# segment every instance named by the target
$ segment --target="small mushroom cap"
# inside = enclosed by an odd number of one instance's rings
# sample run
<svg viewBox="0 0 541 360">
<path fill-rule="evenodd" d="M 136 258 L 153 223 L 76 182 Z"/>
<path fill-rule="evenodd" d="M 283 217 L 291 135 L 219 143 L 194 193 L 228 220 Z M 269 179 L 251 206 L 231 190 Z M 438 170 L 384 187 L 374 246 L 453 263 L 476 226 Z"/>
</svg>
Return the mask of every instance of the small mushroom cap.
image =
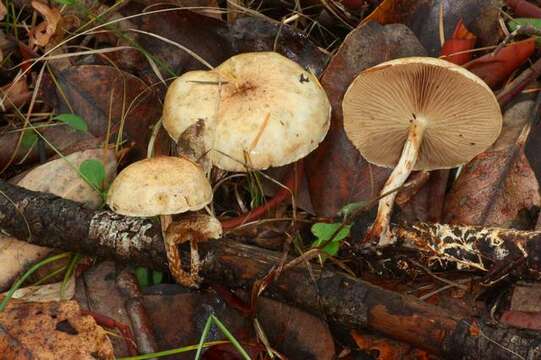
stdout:
<svg viewBox="0 0 541 360">
<path fill-rule="evenodd" d="M 360 73 L 348 88 L 343 101 L 344 129 L 349 139 L 367 161 L 383 167 L 394 167 L 401 155 L 403 146 L 407 138 L 410 125 L 413 121 L 424 122 L 425 128 L 422 143 L 414 170 L 427 170 L 451 168 L 464 164 L 486 149 L 497 139 L 502 127 L 502 117 L 499 105 L 491 89 L 478 77 L 462 67 L 440 59 L 420 57 L 398 59 L 383 63 Z"/>
<path fill-rule="evenodd" d="M 235 55 L 210 72 L 189 72 L 176 79 L 168 90 L 164 107 L 164 125 L 173 139 L 177 140 L 181 133 L 200 118 L 206 119 L 205 143 L 209 146 L 211 162 L 221 169 L 232 171 L 245 171 L 251 168 L 258 169 L 286 165 L 304 157 L 316 148 L 325 136 L 329 128 L 331 106 L 326 94 L 315 76 L 296 63 L 275 52 L 259 52 Z"/>
<path fill-rule="evenodd" d="M 197 164 L 184 158 L 162 156 L 139 161 L 132 164 L 121 171 L 113 182 L 108 192 L 107 203 L 112 210 L 123 215 L 144 217 L 162 215 L 177 214 L 200 209 L 212 201 L 212 189 L 204 173 Z"/>
</svg>

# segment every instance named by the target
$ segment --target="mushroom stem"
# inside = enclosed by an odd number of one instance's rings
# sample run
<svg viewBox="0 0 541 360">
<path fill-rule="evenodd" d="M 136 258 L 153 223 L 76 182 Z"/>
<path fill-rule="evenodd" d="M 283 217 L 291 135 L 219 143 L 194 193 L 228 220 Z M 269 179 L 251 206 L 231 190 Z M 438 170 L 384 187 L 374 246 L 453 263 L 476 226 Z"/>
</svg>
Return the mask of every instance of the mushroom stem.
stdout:
<svg viewBox="0 0 541 360">
<path fill-rule="evenodd" d="M 365 243 L 378 241 L 378 246 L 381 247 L 391 245 L 394 241 L 390 231 L 390 223 L 394 202 L 399 189 L 405 182 L 414 168 L 422 141 L 424 130 L 425 128 L 423 119 L 417 118 L 413 122 L 409 129 L 408 136 L 403 148 L 401 156 L 396 166 L 387 180 L 381 192 L 385 196 L 380 199 L 376 218 L 372 227 L 364 239 Z"/>
</svg>

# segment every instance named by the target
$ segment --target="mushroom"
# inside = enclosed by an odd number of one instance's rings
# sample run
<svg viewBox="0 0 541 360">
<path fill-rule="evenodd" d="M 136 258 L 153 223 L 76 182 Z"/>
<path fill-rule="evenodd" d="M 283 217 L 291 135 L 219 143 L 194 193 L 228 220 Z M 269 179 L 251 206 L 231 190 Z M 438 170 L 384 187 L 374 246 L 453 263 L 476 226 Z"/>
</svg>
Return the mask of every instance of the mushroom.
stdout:
<svg viewBox="0 0 541 360">
<path fill-rule="evenodd" d="M 148 217 L 161 215 L 186 214 L 178 223 L 171 224 L 166 231 L 165 246 L 169 263 L 169 267 L 174 278 L 183 285 L 195 287 L 199 282 L 198 274 L 199 264 L 197 250 L 197 241 L 219 238 L 222 232 L 220 222 L 211 216 L 192 212 L 202 209 L 212 201 L 212 189 L 202 169 L 195 163 L 187 159 L 180 157 L 161 156 L 147 159 L 136 162 L 123 169 L 114 180 L 108 192 L 107 203 L 112 210 L 120 214 L 129 216 Z M 182 269 L 178 246 L 185 241 L 191 241 L 191 275 Z"/>
<path fill-rule="evenodd" d="M 481 79 L 461 67 L 440 59 L 421 57 L 413 57 L 388 61 L 359 73 L 346 92 L 342 103 L 345 133 L 367 161 L 382 167 L 395 167 L 382 190 L 375 222 L 365 238 L 365 242 L 377 240 L 380 247 L 394 243 L 389 230 L 389 224 L 397 189 L 401 187 L 412 170 L 430 170 L 451 168 L 460 166 L 488 148 L 498 137 L 502 124 L 502 117 L 499 105 L 492 91 Z"/>
<path fill-rule="evenodd" d="M 294 162 L 304 157 L 318 146 L 325 136 L 329 128 L 331 107 L 325 92 L 314 75 L 296 63 L 275 52 L 242 53 L 232 57 L 211 71 L 194 71 L 183 74 L 170 85 L 165 98 L 163 113 L 163 125 L 173 140 L 178 141 L 181 135 L 200 120 L 204 120 L 204 129 L 200 131 L 212 164 L 224 170 L 233 171 L 261 170 L 284 165 Z"/>
</svg>

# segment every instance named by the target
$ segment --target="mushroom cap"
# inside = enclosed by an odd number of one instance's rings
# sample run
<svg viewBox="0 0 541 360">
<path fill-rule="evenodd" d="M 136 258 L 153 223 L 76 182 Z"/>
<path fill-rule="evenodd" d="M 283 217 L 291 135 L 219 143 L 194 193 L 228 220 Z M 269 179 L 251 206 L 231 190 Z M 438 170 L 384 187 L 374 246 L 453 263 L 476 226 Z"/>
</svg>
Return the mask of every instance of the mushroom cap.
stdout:
<svg viewBox="0 0 541 360">
<path fill-rule="evenodd" d="M 401 155 L 411 122 L 417 119 L 426 123 L 422 143 L 414 170 L 427 170 L 451 168 L 464 164 L 486 149 L 497 139 L 502 127 L 502 117 L 499 105 L 491 89 L 479 78 L 464 68 L 443 60 L 424 57 L 410 57 L 385 62 L 362 72 L 357 76 L 347 90 L 342 104 L 345 132 L 352 143 L 361 153 L 366 160 L 379 166 L 394 167 Z"/>
<path fill-rule="evenodd" d="M 177 214 L 200 209 L 212 201 L 212 188 L 200 167 L 188 159 L 175 157 L 164 156 L 146 159 L 134 163 L 122 170 L 114 180 L 108 192 L 107 203 L 112 210 L 120 214 L 130 216 L 140 216 L 144 217 L 162 215 Z"/>
<path fill-rule="evenodd" d="M 199 119 L 206 119 L 205 143 L 209 146 L 211 163 L 222 169 L 232 171 L 246 171 L 251 168 L 259 170 L 289 164 L 305 156 L 315 149 L 324 138 L 329 128 L 331 107 L 327 95 L 314 75 L 296 63 L 275 52 L 242 53 L 232 57 L 210 72 L 189 72 L 176 79 L 168 90 L 164 107 L 164 125 L 173 139 L 177 140 L 181 133 Z M 225 82 L 218 85 L 219 80 Z"/>
</svg>

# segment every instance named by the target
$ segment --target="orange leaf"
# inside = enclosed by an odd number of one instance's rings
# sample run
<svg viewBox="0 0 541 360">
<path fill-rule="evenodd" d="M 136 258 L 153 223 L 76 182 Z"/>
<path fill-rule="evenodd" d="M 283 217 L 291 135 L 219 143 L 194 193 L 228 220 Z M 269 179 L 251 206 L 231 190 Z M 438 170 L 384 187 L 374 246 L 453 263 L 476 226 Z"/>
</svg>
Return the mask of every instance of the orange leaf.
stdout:
<svg viewBox="0 0 541 360">
<path fill-rule="evenodd" d="M 503 48 L 494 55 L 488 54 L 474 60 L 463 66 L 467 69 L 474 73 L 482 79 L 491 87 L 495 87 L 502 83 L 511 75 L 513 71 L 526 62 L 528 58 L 532 55 L 535 49 L 535 38 L 530 38 L 525 40 L 513 43 Z"/>
<path fill-rule="evenodd" d="M 460 19 L 451 38 L 445 41 L 439 54 L 446 60 L 461 66 L 471 60 L 472 53 L 463 51 L 471 50 L 474 46 L 476 41 L 476 36 L 468 30 L 464 24 L 462 19 Z M 453 54 L 458 53 L 460 54 L 453 55 Z"/>
<path fill-rule="evenodd" d="M 524 17 L 537 18 L 541 18 L 541 8 L 525 0 L 506 0 L 506 4 L 513 10 L 515 17 Z"/>
</svg>

